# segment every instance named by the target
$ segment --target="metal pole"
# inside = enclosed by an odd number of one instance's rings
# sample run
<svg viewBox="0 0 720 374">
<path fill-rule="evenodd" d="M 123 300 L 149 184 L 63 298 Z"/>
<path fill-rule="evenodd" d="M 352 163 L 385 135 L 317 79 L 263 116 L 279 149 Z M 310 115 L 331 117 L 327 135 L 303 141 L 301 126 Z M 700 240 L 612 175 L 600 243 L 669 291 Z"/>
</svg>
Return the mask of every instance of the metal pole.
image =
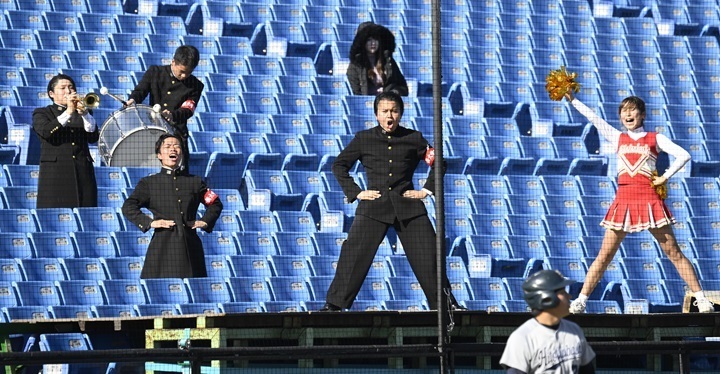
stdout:
<svg viewBox="0 0 720 374">
<path fill-rule="evenodd" d="M 438 341 L 438 347 L 440 363 L 439 368 L 441 374 L 449 373 L 449 363 L 447 349 L 449 343 L 448 332 L 449 308 L 445 291 L 446 268 L 444 194 L 444 173 L 442 113 L 441 37 L 440 10 L 440 0 L 432 0 L 431 6 L 432 30 L 432 60 L 433 108 L 435 163 L 435 180 L 436 242 L 436 266 L 437 281 Z"/>
</svg>

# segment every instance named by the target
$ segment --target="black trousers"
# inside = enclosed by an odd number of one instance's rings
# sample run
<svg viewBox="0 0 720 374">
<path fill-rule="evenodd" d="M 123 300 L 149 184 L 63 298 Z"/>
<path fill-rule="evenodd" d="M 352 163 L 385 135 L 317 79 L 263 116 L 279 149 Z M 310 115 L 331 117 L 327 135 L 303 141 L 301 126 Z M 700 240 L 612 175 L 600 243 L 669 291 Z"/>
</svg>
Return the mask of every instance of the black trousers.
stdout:
<svg viewBox="0 0 720 374">
<path fill-rule="evenodd" d="M 392 224 L 384 223 L 362 215 L 356 215 L 346 239 L 342 246 L 334 278 L 328 290 L 326 301 L 343 309 L 351 307 L 368 273 L 378 248 L 385 237 L 390 226 L 394 227 L 402 243 L 409 262 L 421 286 L 431 308 L 437 308 L 436 275 L 435 231 L 427 215 L 419 216 L 406 221 L 396 221 Z M 450 289 L 450 284 L 447 277 L 444 282 L 446 289 Z"/>
</svg>

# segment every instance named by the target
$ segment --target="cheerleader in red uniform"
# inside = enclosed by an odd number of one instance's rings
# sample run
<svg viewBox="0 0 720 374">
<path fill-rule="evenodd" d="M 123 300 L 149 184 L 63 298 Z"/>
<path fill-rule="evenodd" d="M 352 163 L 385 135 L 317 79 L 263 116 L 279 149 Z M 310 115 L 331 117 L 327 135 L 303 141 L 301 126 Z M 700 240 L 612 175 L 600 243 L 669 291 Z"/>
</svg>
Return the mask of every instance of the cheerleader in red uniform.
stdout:
<svg viewBox="0 0 720 374">
<path fill-rule="evenodd" d="M 645 131 L 643 126 L 646 114 L 644 101 L 636 96 L 627 97 L 621 103 L 619 109 L 620 121 L 627 131 L 622 132 L 614 128 L 584 104 L 575 98 L 571 92 L 565 96 L 577 110 L 587 118 L 596 128 L 601 136 L 611 143 L 617 151 L 618 187 L 616 196 L 600 225 L 606 228 L 600 252 L 588 270 L 580 295 L 571 304 L 570 309 L 571 313 L 584 313 L 586 302 L 618 250 L 622 241 L 628 233 L 649 230 L 694 294 L 699 312 L 705 313 L 714 311 L 713 303 L 704 295 L 693 266 L 680 249 L 671 226 L 676 221 L 654 187 L 662 185 L 690 160 L 690 154 L 661 133 Z M 652 174 L 656 171 L 656 161 L 660 150 L 673 156 L 674 161 L 663 175 L 652 178 Z"/>
</svg>

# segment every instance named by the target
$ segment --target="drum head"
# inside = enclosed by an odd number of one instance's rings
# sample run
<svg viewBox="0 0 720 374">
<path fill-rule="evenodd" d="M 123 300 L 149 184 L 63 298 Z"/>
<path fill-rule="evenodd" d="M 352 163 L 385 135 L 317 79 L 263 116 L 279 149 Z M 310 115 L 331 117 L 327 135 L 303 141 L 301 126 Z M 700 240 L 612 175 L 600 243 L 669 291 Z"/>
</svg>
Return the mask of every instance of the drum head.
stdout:
<svg viewBox="0 0 720 374">
<path fill-rule="evenodd" d="M 135 131 L 118 144 L 113 151 L 109 166 L 122 167 L 156 167 L 160 165 L 156 154 L 154 152 L 155 144 L 160 136 L 168 131 L 154 128 L 149 128 L 139 131 Z"/>
</svg>

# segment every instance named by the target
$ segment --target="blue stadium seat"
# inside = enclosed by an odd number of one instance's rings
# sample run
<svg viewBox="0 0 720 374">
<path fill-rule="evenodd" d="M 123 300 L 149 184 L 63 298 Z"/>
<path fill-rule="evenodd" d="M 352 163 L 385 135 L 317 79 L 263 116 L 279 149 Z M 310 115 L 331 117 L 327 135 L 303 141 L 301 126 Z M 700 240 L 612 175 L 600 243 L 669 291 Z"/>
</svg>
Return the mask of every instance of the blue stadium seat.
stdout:
<svg viewBox="0 0 720 374">
<path fill-rule="evenodd" d="M 142 34 L 151 34 L 154 32 L 152 24 L 150 20 L 147 16 L 131 14 L 115 14 L 114 18 L 118 27 L 118 32 L 125 34 L 131 33 Z"/>
<path fill-rule="evenodd" d="M 111 51 L 113 50 L 110 38 L 107 33 L 98 31 L 73 31 L 73 39 L 74 39 L 77 51 L 96 51 L 100 52 L 105 51 Z"/>
<path fill-rule="evenodd" d="M 219 303 L 193 303 L 191 304 L 177 304 L 179 315 L 211 315 L 220 313 Z"/>
<path fill-rule="evenodd" d="M 143 266 L 144 258 L 139 256 L 124 256 L 126 257 L 104 258 L 100 258 L 105 268 L 108 276 L 110 280 L 134 280 L 139 279 Z"/>
<path fill-rule="evenodd" d="M 186 28 L 183 19 L 179 17 L 175 16 L 161 16 L 151 16 L 150 19 L 153 29 L 156 34 L 163 34 L 168 35 L 183 36 L 187 34 Z"/>
<path fill-rule="evenodd" d="M 276 276 L 269 279 L 270 286 L 276 301 L 300 301 L 313 300 L 307 283 L 306 282 L 304 277 L 294 276 Z"/>
<path fill-rule="evenodd" d="M 209 278 L 188 278 L 184 280 L 186 286 L 192 303 L 223 303 L 232 301 L 230 292 L 228 286 L 223 278 Z M 146 287 L 148 287 L 148 283 L 146 279 Z"/>
<path fill-rule="evenodd" d="M 94 13 L 120 14 L 124 12 L 122 4 L 119 2 L 108 2 L 105 0 L 87 0 L 87 3 L 89 12 Z"/>
<path fill-rule="evenodd" d="M 14 307 L 18 306 L 18 301 L 17 296 L 11 282 L 2 281 L 0 284 L 0 300 L 0 307 L 5 308 L 10 307 Z"/>
<path fill-rule="evenodd" d="M 501 278 L 495 277 L 490 277 L 488 278 L 468 278 L 469 286 L 474 300 L 492 300 L 499 301 L 508 300 L 509 296 L 506 287 Z"/>
<path fill-rule="evenodd" d="M 110 280 L 99 280 L 98 283 L 109 306 L 110 305 L 126 305 L 130 306 L 147 304 L 148 302 L 144 288 L 139 279 L 112 279 Z"/>
<path fill-rule="evenodd" d="M 103 305 L 104 301 L 102 293 L 97 281 L 93 280 L 69 280 L 67 281 L 60 281 L 56 282 L 63 305 Z"/>
<path fill-rule="evenodd" d="M 40 258 L 72 258 L 76 256 L 75 247 L 67 231 L 63 232 L 40 232 L 28 234 L 35 249 L 35 257 Z"/>
<path fill-rule="evenodd" d="M 82 25 L 77 15 L 78 12 L 74 11 L 66 11 L 56 6 L 54 11 L 47 11 L 41 12 L 48 30 L 63 30 L 72 32 L 73 31 L 82 31 Z"/>
<path fill-rule="evenodd" d="M 395 300 L 411 300 L 422 301 L 427 300 L 417 279 L 413 276 L 396 276 L 388 278 L 392 294 Z"/>
<path fill-rule="evenodd" d="M 275 211 L 274 214 L 280 227 L 279 231 L 290 232 L 296 232 L 311 233 L 317 231 L 316 224 L 310 212 L 306 211 Z"/>
<path fill-rule="evenodd" d="M 0 281 L 5 282 L 21 282 L 25 280 L 24 273 L 21 263 L 19 259 L 9 258 L 0 259 Z"/>
<path fill-rule="evenodd" d="M 137 313 L 137 315 L 142 317 L 149 316 L 166 316 L 179 315 L 176 304 L 142 304 L 138 305 L 134 305 L 134 308 Z"/>
<path fill-rule="evenodd" d="M 79 220 L 81 231 L 121 231 L 123 230 L 117 213 L 114 208 L 98 207 L 83 207 L 81 208 L 74 208 L 74 212 Z"/>
<path fill-rule="evenodd" d="M 32 67 L 32 61 L 27 51 L 23 49 L 15 48 L 0 48 L 0 64 L 4 66 L 25 67 Z"/>
<path fill-rule="evenodd" d="M 281 277 L 309 277 L 315 275 L 308 256 L 290 255 L 274 255 L 270 257 L 277 275 Z"/>
<path fill-rule="evenodd" d="M 34 107 L 38 107 L 46 105 L 49 99 L 48 95 L 46 91 L 46 87 L 36 86 L 19 86 L 14 88 L 15 92 L 19 100 L 20 105 Z"/>
<path fill-rule="evenodd" d="M 33 247 L 30 238 L 26 233 L 18 232 L 10 232 L 6 233 L 0 233 L 0 247 L 4 248 L 4 251 L 0 255 L 1 258 L 13 259 L 15 258 L 19 259 L 36 257 L 33 251 Z"/>
<path fill-rule="evenodd" d="M 582 216 L 570 214 L 551 214 L 544 217 L 550 235 L 565 235 L 581 237 L 586 234 L 584 221 L 581 218 Z"/>
<path fill-rule="evenodd" d="M 57 289 L 53 283 L 53 281 L 27 281 L 23 282 L 14 282 L 13 285 L 22 306 L 54 306 L 61 305 L 61 301 Z"/>
<path fill-rule="evenodd" d="M 107 69 L 102 53 L 102 51 L 80 50 L 76 51 L 72 50 L 73 51 L 64 51 L 71 68 L 76 69 L 104 70 Z"/>
<path fill-rule="evenodd" d="M 541 197 L 533 194 L 521 194 L 515 193 L 507 196 L 508 202 L 513 214 L 526 214 L 541 215 L 547 213 L 545 206 Z"/>
<path fill-rule="evenodd" d="M 238 246 L 233 236 L 228 233 L 222 232 L 214 232 L 212 233 L 203 233 L 200 237 L 203 243 L 204 252 L 206 256 L 225 255 L 235 255 L 239 254 Z"/>
<path fill-rule="evenodd" d="M 549 214 L 554 215 L 574 215 L 578 216 L 583 214 L 580 201 L 577 196 L 555 195 L 547 194 L 549 195 L 544 196 L 545 205 Z"/>
<path fill-rule="evenodd" d="M 548 235 L 549 233 L 542 215 L 538 214 L 512 214 L 507 216 L 508 221 L 512 231 L 513 235 Z"/>
<path fill-rule="evenodd" d="M 115 243 L 110 232 L 100 231 L 85 231 L 81 232 L 71 232 L 70 235 L 73 238 L 77 252 L 77 257 L 104 258 L 116 257 L 118 253 Z M 144 252 L 142 254 L 144 257 Z"/>
<path fill-rule="evenodd" d="M 682 304 L 673 304 L 669 303 L 664 288 L 659 280 L 643 279 L 627 279 L 623 281 L 620 288 L 623 299 L 625 313 L 629 313 L 628 308 L 634 309 L 638 307 L 630 302 L 636 300 L 646 300 L 648 304 L 648 312 L 652 313 L 663 312 L 678 312 L 682 309 Z"/>
<path fill-rule="evenodd" d="M 271 263 L 266 255 L 252 255 L 244 254 L 246 255 L 232 256 L 228 256 L 227 259 L 234 277 L 270 277 L 274 275 L 274 270 Z"/>
<path fill-rule="evenodd" d="M 107 278 L 102 264 L 99 258 L 92 258 L 89 257 L 85 258 L 68 258 L 60 259 L 68 275 L 68 279 L 72 281 L 89 280 L 95 281 L 100 280 L 104 280 Z"/>
<path fill-rule="evenodd" d="M 117 245 L 117 252 L 119 257 L 123 257 L 144 256 L 147 251 L 152 235 L 151 233 L 143 233 L 137 230 L 130 231 L 118 231 L 111 233 L 111 235 Z M 80 246 L 80 242 L 86 240 L 95 241 L 95 248 L 99 245 L 110 247 L 113 246 L 112 241 L 106 244 L 103 235 L 97 235 L 97 233 L 90 232 L 88 233 L 76 233 L 75 237 L 79 247 Z M 102 257 L 109 257 L 107 256 L 99 256 Z"/>
<path fill-rule="evenodd" d="M 3 205 L 11 209 L 35 209 L 37 201 L 38 190 L 37 186 L 14 186 L 12 187 L 4 187 L 0 188 L 0 193 L 4 201 Z"/>
<path fill-rule="evenodd" d="M 190 302 L 190 299 L 183 280 L 179 278 L 158 278 L 156 279 L 143 279 L 141 281 L 147 293 L 150 303 L 155 304 L 186 304 Z"/>
<path fill-rule="evenodd" d="M 273 296 L 267 277 L 254 276 L 252 277 L 234 277 L 228 278 L 228 283 L 235 302 L 265 302 L 273 300 Z"/>
<path fill-rule="evenodd" d="M 263 302 L 232 302 L 230 303 L 226 303 L 220 304 L 220 308 L 221 312 L 226 314 L 243 313 L 261 313 L 266 311 Z"/>
<path fill-rule="evenodd" d="M 108 51 L 102 52 L 108 67 L 110 70 L 123 71 L 123 70 L 128 72 L 126 75 L 130 77 L 129 71 L 134 71 L 138 72 L 144 70 L 142 63 L 139 58 L 137 51 L 132 50 L 128 51 Z M 102 75 L 101 78 L 101 85 L 105 85 L 110 89 L 122 89 L 122 87 L 118 87 L 115 85 L 108 85 L 102 81 Z M 124 83 L 123 80 L 117 83 Z"/>
<path fill-rule="evenodd" d="M 35 221 L 32 215 L 31 210 L 27 209 L 0 209 L 0 231 L 5 232 L 23 232 L 30 233 L 39 231 Z"/>
</svg>

